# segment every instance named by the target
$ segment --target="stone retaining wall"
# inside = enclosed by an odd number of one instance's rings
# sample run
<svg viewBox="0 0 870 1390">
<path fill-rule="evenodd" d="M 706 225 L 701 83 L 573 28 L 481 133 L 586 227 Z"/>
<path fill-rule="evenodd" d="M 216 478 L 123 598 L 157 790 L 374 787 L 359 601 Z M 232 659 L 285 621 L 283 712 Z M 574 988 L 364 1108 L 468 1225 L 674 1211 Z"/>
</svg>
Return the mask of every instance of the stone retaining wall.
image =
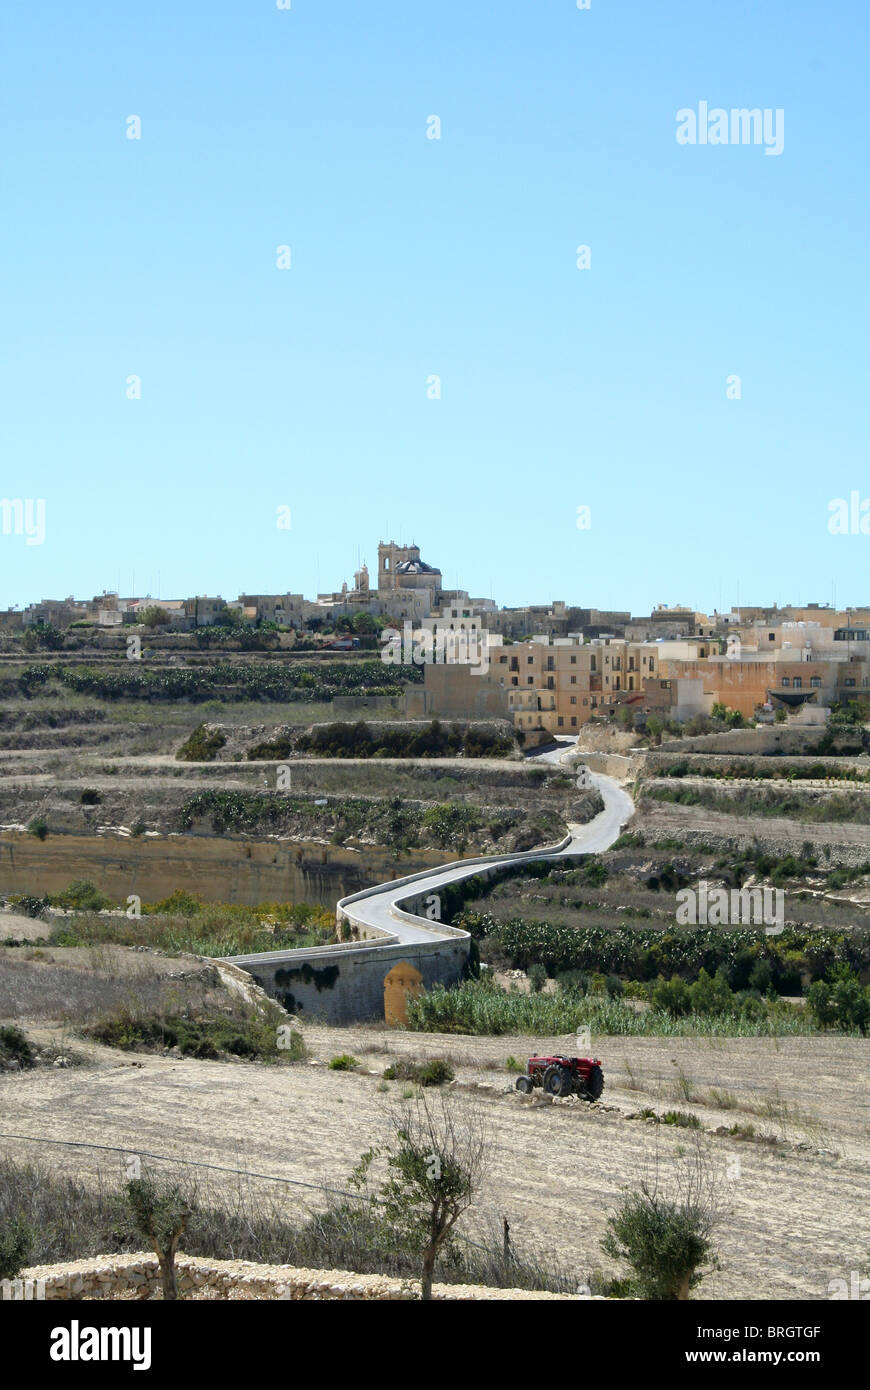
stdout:
<svg viewBox="0 0 870 1390">
<path fill-rule="evenodd" d="M 417 1282 L 389 1276 L 318 1270 L 181 1256 L 176 1259 L 178 1290 L 181 1298 L 213 1297 L 230 1300 L 245 1299 L 383 1301 L 410 1301 L 420 1298 Z M 159 1298 L 161 1286 L 157 1260 L 153 1254 L 145 1252 L 125 1255 L 97 1257 L 59 1265 L 35 1267 L 21 1272 L 22 1292 L 5 1296 L 37 1298 L 56 1301 L 99 1299 Z M 510 1300 L 587 1299 L 590 1295 L 558 1295 L 544 1292 L 435 1284 L 432 1297 L 439 1300 Z"/>
</svg>

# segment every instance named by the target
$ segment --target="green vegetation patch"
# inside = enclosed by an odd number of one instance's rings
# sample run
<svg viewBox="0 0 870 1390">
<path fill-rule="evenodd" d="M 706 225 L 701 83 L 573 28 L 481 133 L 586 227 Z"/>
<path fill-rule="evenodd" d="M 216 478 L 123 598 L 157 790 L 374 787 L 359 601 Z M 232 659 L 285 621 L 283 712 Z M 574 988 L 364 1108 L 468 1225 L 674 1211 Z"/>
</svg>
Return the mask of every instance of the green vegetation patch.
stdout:
<svg viewBox="0 0 870 1390">
<path fill-rule="evenodd" d="M 201 762 L 213 761 L 227 742 L 226 736 L 220 728 L 204 723 L 195 728 L 176 754 L 177 760 Z"/>
<path fill-rule="evenodd" d="M 217 1060 L 226 1055 L 268 1062 L 288 1062 L 300 1060 L 305 1055 L 301 1035 L 278 1031 L 284 1016 L 277 1008 L 236 1008 L 231 1014 L 213 1010 L 182 1015 L 168 1014 L 152 1015 L 136 1011 L 125 1005 L 81 1028 L 83 1036 L 110 1047 L 123 1050 L 158 1051 L 177 1047 L 182 1055 L 200 1059 Z"/>
</svg>

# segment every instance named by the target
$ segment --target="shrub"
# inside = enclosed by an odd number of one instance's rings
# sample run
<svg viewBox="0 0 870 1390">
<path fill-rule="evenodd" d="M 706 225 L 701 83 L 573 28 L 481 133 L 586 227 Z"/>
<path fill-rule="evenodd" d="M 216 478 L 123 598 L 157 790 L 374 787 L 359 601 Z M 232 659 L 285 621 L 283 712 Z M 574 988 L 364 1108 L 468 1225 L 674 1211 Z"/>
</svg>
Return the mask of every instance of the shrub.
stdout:
<svg viewBox="0 0 870 1390">
<path fill-rule="evenodd" d="M 584 866 L 582 872 L 582 881 L 587 885 L 593 887 L 600 887 L 607 881 L 609 874 L 606 865 L 599 860 L 593 859 Z"/>
<path fill-rule="evenodd" d="M 384 1070 L 383 1076 L 387 1080 L 402 1080 L 415 1082 L 420 1086 L 438 1086 L 453 1080 L 455 1076 L 454 1067 L 444 1058 L 434 1058 L 423 1064 L 419 1064 L 409 1060 L 401 1059 Z"/>
<path fill-rule="evenodd" d="M 329 1063 L 329 1069 L 336 1071 L 352 1070 L 356 1068 L 360 1065 L 359 1060 L 349 1054 L 341 1054 L 332 1058 Z"/>
<path fill-rule="evenodd" d="M 538 962 L 534 962 L 529 968 L 528 973 L 528 977 L 531 988 L 534 993 L 539 993 L 543 988 L 546 983 L 548 977 L 544 966 Z"/>
<path fill-rule="evenodd" d="M 35 1054 L 29 1042 L 20 1029 L 13 1025 L 0 1026 L 0 1070 L 9 1067 L 29 1067 L 35 1064 Z"/>
<path fill-rule="evenodd" d="M 773 967 L 769 959 L 759 958 L 755 962 L 750 971 L 748 980 L 749 988 L 763 994 L 773 985 Z"/>
<path fill-rule="evenodd" d="M 85 911 L 96 912 L 114 905 L 112 899 L 101 893 L 90 880 L 77 880 L 70 883 L 67 888 L 60 893 L 53 896 L 52 903 L 56 906 L 77 911 Z"/>
<path fill-rule="evenodd" d="M 808 990 L 808 1007 L 821 1028 L 834 1027 L 843 1031 L 859 1030 L 862 1035 L 867 1034 L 870 1023 L 870 987 L 862 987 L 857 975 L 845 965 L 838 965 L 829 970 L 826 980 L 815 981 Z"/>
<path fill-rule="evenodd" d="M 4 1221 L 0 1231 L 0 1280 L 11 1280 L 16 1279 L 27 1262 L 33 1245 L 33 1232 L 28 1222 L 19 1213 L 9 1221 Z"/>
<path fill-rule="evenodd" d="M 36 818 L 29 823 L 28 828 L 28 832 L 41 840 L 45 840 L 48 834 L 48 826 L 46 821 L 41 818 Z"/>
<path fill-rule="evenodd" d="M 691 1011 L 691 1000 L 690 989 L 684 980 L 675 974 L 668 982 L 661 976 L 652 991 L 651 1001 L 654 1009 L 659 1009 L 675 1017 L 683 1017 Z"/>
<path fill-rule="evenodd" d="M 279 1044 L 278 1020 L 282 1015 L 271 1008 L 239 1007 L 234 1014 L 205 1011 L 195 1014 L 143 1014 L 123 1005 L 81 1029 L 82 1034 L 106 1045 L 124 1050 L 157 1050 L 176 1046 L 183 1055 L 199 1059 L 217 1060 L 226 1055 L 276 1062 L 280 1059 L 292 1062 L 300 1059 L 304 1053 L 294 1041 L 291 1033 L 289 1049 Z"/>
<path fill-rule="evenodd" d="M 650 996 L 649 987 L 644 983 L 640 981 L 626 981 L 623 987 L 623 996 L 625 999 L 648 1000 Z"/>
<path fill-rule="evenodd" d="M 17 895 L 10 900 L 17 911 L 31 918 L 37 919 L 41 918 L 43 913 L 50 905 L 50 899 L 46 897 L 39 897 L 31 895 Z"/>
<path fill-rule="evenodd" d="M 174 915 L 189 918 L 198 914 L 203 909 L 203 903 L 194 895 L 184 890 L 175 890 L 175 891 L 166 898 L 155 904 L 148 904 L 145 909 L 149 914 Z"/>
<path fill-rule="evenodd" d="M 177 760 L 204 762 L 211 761 L 215 759 L 219 750 L 225 746 L 227 740 L 225 735 L 221 729 L 203 723 L 196 727 L 179 749 L 176 755 Z"/>
<path fill-rule="evenodd" d="M 85 805 L 95 805 L 100 804 L 102 797 L 99 790 L 92 788 L 86 788 L 81 792 L 80 799 L 80 804 Z"/>
<path fill-rule="evenodd" d="M 707 971 L 701 968 L 697 979 L 689 988 L 689 994 L 691 1010 L 700 1014 L 726 1014 L 734 1008 L 734 997 L 729 985 L 724 971 L 720 968 L 712 979 Z"/>
<path fill-rule="evenodd" d="M 712 1232 L 717 1216 L 712 1185 L 701 1155 L 691 1156 L 678 1176 L 675 1190 L 671 1194 L 661 1189 L 657 1180 L 644 1181 L 637 1191 L 624 1194 L 616 1210 L 608 1219 L 608 1231 L 601 1245 L 606 1253 L 627 1263 L 631 1270 L 631 1290 L 638 1298 L 650 1300 L 685 1300 L 702 1277 L 699 1268 L 711 1256 Z"/>
<path fill-rule="evenodd" d="M 364 720 L 352 724 L 339 720 L 298 735 L 295 746 L 299 751 L 334 757 L 440 757 L 462 755 L 470 757 L 505 756 L 513 750 L 512 738 L 488 730 L 455 723 L 448 729 L 437 719 L 426 725 L 413 723 L 372 729 Z"/>
<path fill-rule="evenodd" d="M 697 1115 L 689 1112 L 673 1110 L 664 1113 L 661 1117 L 661 1123 L 685 1128 L 700 1129 L 700 1121 Z"/>
<path fill-rule="evenodd" d="M 430 831 L 437 844 L 443 848 L 452 846 L 461 847 L 468 832 L 479 827 L 482 823 L 479 814 L 471 807 L 454 804 L 442 804 L 431 807 L 423 814 L 422 821 L 424 828 Z"/>
</svg>

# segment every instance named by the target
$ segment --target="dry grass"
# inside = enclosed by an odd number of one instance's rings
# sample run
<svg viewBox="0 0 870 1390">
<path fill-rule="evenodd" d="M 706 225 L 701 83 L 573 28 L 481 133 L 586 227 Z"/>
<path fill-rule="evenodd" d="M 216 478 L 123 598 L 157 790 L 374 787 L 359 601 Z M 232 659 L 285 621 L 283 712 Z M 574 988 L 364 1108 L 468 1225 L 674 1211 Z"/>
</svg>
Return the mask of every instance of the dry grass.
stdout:
<svg viewBox="0 0 870 1390">
<path fill-rule="evenodd" d="M 111 946 L 81 948 L 10 948 L 0 951 L 0 1020 L 64 1021 L 69 1025 L 83 1023 L 124 1006 L 151 1014 L 205 1003 L 216 982 L 211 967 L 197 967 L 194 962 L 169 961 Z M 173 976 L 188 975 L 193 971 L 198 978 L 173 980 Z"/>
</svg>

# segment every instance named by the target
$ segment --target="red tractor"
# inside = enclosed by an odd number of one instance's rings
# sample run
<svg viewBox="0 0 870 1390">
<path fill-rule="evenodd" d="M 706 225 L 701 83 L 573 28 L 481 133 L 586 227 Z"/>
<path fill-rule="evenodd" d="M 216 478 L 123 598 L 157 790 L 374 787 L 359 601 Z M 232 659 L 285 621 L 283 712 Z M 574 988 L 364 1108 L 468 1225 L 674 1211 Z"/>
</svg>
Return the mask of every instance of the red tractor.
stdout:
<svg viewBox="0 0 870 1390">
<path fill-rule="evenodd" d="M 604 1089 L 604 1080 L 600 1061 L 596 1059 L 561 1056 L 537 1056 L 529 1058 L 526 1073 L 516 1078 L 516 1089 L 525 1094 L 530 1093 L 534 1087 L 542 1087 L 546 1094 L 560 1098 L 575 1094 L 591 1102 L 598 1101 Z"/>
</svg>

